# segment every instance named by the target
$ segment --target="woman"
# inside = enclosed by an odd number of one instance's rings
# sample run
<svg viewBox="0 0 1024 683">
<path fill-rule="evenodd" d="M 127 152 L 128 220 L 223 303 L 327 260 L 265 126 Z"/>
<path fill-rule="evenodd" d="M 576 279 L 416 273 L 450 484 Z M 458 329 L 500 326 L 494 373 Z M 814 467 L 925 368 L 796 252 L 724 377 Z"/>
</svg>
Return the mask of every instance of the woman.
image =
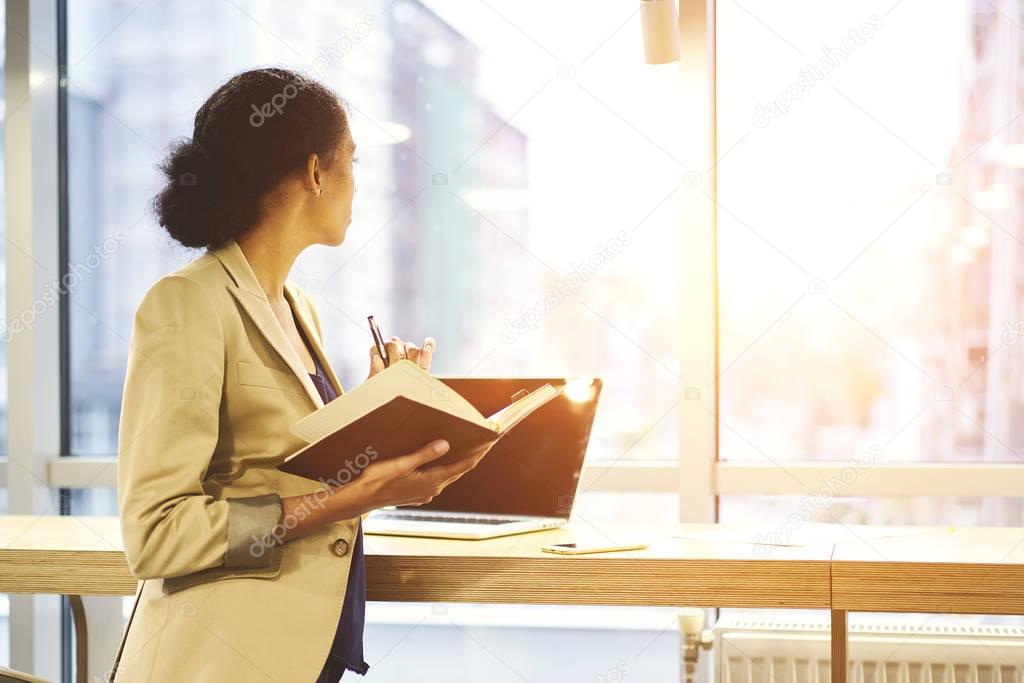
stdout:
<svg viewBox="0 0 1024 683">
<path fill-rule="evenodd" d="M 286 277 L 298 254 L 312 244 L 340 245 L 352 218 L 354 144 L 342 101 L 324 85 L 284 69 L 259 69 L 236 75 L 215 91 L 196 113 L 192 138 L 177 143 L 161 167 L 168 181 L 154 202 L 159 223 L 182 245 L 207 249 L 203 256 L 155 283 L 136 312 L 119 429 L 119 502 L 125 551 L 131 572 L 143 581 L 114 672 L 117 682 L 337 681 L 346 669 L 363 674 L 362 636 L 365 595 L 361 515 L 380 506 L 424 503 L 478 463 L 485 450 L 452 465 L 431 465 L 449 446 L 441 439 L 400 458 L 371 463 L 349 484 L 334 488 L 280 472 L 275 467 L 302 445 L 288 426 L 342 392 L 326 356 L 318 314 L 306 294 Z M 428 370 L 435 343 L 428 337 L 421 348 L 393 337 L 386 350 L 393 359 L 406 357 Z M 370 375 L 383 370 L 383 362 L 371 345 Z"/>
</svg>

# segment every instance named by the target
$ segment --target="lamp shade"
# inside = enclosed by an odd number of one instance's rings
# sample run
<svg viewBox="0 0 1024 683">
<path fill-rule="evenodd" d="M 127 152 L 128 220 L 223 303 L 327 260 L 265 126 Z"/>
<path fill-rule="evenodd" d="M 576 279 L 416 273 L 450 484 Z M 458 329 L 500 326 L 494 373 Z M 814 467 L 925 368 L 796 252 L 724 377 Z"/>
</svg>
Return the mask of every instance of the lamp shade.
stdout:
<svg viewBox="0 0 1024 683">
<path fill-rule="evenodd" d="M 678 17 L 676 0 L 641 0 L 641 15 L 644 39 L 645 55 L 646 62 L 650 64 L 661 64 L 678 61 L 680 52 Z"/>
</svg>

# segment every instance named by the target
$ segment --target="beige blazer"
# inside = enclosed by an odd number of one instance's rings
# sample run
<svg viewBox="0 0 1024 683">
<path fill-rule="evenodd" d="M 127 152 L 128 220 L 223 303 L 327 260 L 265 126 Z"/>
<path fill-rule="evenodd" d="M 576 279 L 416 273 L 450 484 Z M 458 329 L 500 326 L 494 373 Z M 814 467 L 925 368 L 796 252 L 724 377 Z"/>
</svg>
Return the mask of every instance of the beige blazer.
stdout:
<svg viewBox="0 0 1024 683">
<path fill-rule="evenodd" d="M 270 532 L 280 519 L 280 498 L 322 490 L 321 484 L 280 472 L 275 467 L 303 444 L 288 432 L 290 425 L 323 403 L 276 318 L 241 249 L 233 241 L 159 280 L 147 293 L 135 315 L 119 430 L 118 495 L 125 550 L 130 570 L 144 582 L 122 644 L 114 680 L 118 683 L 222 683 L 226 681 L 314 682 L 326 658 L 343 603 L 357 525 L 355 519 L 340 522 L 282 546 L 274 544 Z M 289 281 L 285 291 L 298 322 L 339 394 L 342 388 L 325 355 L 317 311 L 301 289 Z"/>
</svg>

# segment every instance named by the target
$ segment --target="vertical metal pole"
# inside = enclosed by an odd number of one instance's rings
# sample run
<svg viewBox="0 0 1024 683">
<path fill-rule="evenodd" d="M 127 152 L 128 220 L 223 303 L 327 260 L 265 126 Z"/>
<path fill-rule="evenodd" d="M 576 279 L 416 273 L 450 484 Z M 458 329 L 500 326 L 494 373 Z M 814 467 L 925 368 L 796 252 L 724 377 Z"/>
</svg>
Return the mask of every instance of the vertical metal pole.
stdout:
<svg viewBox="0 0 1024 683">
<path fill-rule="evenodd" d="M 56 0 L 57 132 L 57 170 L 58 206 L 57 225 L 58 273 L 61 283 L 68 271 L 68 232 L 69 216 L 67 120 L 68 109 L 67 54 L 67 0 Z M 79 649 L 74 659 L 78 681 L 84 681 L 87 675 L 85 654 L 87 645 L 84 636 L 87 631 L 84 606 L 80 597 L 63 596 L 61 607 L 61 645 L 62 661 L 61 680 L 70 683 L 73 673 L 71 651 L 73 644 Z M 70 356 L 69 333 L 69 302 L 63 294 L 58 301 L 59 405 L 59 457 L 70 455 L 69 384 Z M 59 489 L 59 515 L 71 515 L 71 490 Z"/>
</svg>

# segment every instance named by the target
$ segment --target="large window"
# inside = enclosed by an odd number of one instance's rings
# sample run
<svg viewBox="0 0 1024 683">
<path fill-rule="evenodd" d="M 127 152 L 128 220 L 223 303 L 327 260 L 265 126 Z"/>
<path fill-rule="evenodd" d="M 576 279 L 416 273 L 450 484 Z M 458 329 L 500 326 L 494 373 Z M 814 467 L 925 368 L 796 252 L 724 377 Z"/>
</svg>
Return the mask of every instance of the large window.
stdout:
<svg viewBox="0 0 1024 683">
<path fill-rule="evenodd" d="M 720 5 L 718 73 L 720 331 L 720 458 L 789 466 L 790 461 L 939 462 L 1013 462 L 1024 460 L 1020 339 L 1024 333 L 1021 270 L 1020 201 L 1022 154 L 1018 70 L 1022 55 L 1020 26 L 989 2 L 926 3 L 909 0 L 891 7 L 848 3 Z M 821 521 L 1021 524 L 1021 500 L 935 499 L 882 501 L 838 500 L 820 515 Z M 731 519 L 792 512 L 796 502 L 725 498 L 722 511 Z M 923 475 L 906 487 L 921 486 Z"/>
<path fill-rule="evenodd" d="M 708 461 L 786 467 L 786 463 L 1018 463 L 1024 447 L 1014 419 L 1022 400 L 1017 344 L 1024 331 L 1018 280 L 1019 89 L 1014 82 L 1021 38 L 1006 15 L 982 1 L 931 8 L 909 1 L 879 9 L 838 2 L 810 7 L 717 5 L 718 378 L 703 389 L 717 421 L 718 448 L 679 453 L 677 350 L 683 341 L 714 335 L 712 325 L 682 318 L 677 262 L 688 249 L 676 192 L 688 175 L 677 153 L 688 133 L 677 68 L 642 65 L 633 13 L 563 2 L 558 8 L 410 0 L 303 5 L 300 12 L 259 3 L 204 3 L 180 0 L 157 4 L 82 2 L 69 7 L 71 261 L 82 264 L 99 252 L 104 262 L 71 291 L 71 444 L 73 454 L 112 455 L 131 318 L 140 296 L 155 278 L 196 255 L 171 245 L 154 225 L 148 204 L 159 185 L 154 169 L 172 137 L 191 133 L 191 116 L 206 95 L 229 75 L 258 63 L 306 69 L 347 98 L 361 151 L 355 221 L 342 249 L 313 249 L 298 262 L 293 275 L 316 298 L 325 319 L 329 351 L 348 387 L 362 381 L 369 338 L 363 320 L 373 312 L 390 335 L 439 337 L 436 371 L 447 374 L 602 374 L 607 386 L 590 453 L 591 463 L 682 462 Z M 1019 500 L 972 502 L 928 496 L 904 507 L 846 501 L 823 513 L 825 520 L 939 522 L 973 507 L 975 522 L 1019 522 Z M 723 514 L 756 517 L 769 503 L 724 492 Z M 794 487 L 817 491 L 817 482 L 794 473 Z M 656 507 L 671 512 L 673 494 L 659 483 L 650 487 L 669 496 Z M 711 287 L 685 296 L 712 297 Z"/>
<path fill-rule="evenodd" d="M 359 154 L 354 222 L 342 249 L 313 249 L 296 264 L 293 277 L 317 299 L 333 361 L 348 387 L 365 378 L 370 339 L 364 317 L 374 313 L 387 334 L 440 340 L 434 370 L 451 375 L 599 375 L 607 383 L 590 457 L 595 460 L 676 458 L 675 373 L 677 287 L 673 262 L 680 245 L 673 196 L 681 170 L 671 151 L 681 132 L 672 125 L 678 108 L 675 67 L 648 68 L 639 58 L 634 8 L 577 3 L 528 7 L 405 0 L 283 5 L 182 0 L 161 3 L 75 2 L 69 8 L 71 261 L 102 251 L 105 263 L 72 291 L 72 449 L 75 454 L 109 455 L 116 451 L 116 428 L 132 313 L 153 280 L 194 255 L 171 245 L 155 226 L 147 204 L 157 189 L 156 165 L 173 136 L 190 135 L 194 110 L 230 74 L 256 65 L 277 64 L 303 69 L 334 87 L 350 104 Z"/>
</svg>

